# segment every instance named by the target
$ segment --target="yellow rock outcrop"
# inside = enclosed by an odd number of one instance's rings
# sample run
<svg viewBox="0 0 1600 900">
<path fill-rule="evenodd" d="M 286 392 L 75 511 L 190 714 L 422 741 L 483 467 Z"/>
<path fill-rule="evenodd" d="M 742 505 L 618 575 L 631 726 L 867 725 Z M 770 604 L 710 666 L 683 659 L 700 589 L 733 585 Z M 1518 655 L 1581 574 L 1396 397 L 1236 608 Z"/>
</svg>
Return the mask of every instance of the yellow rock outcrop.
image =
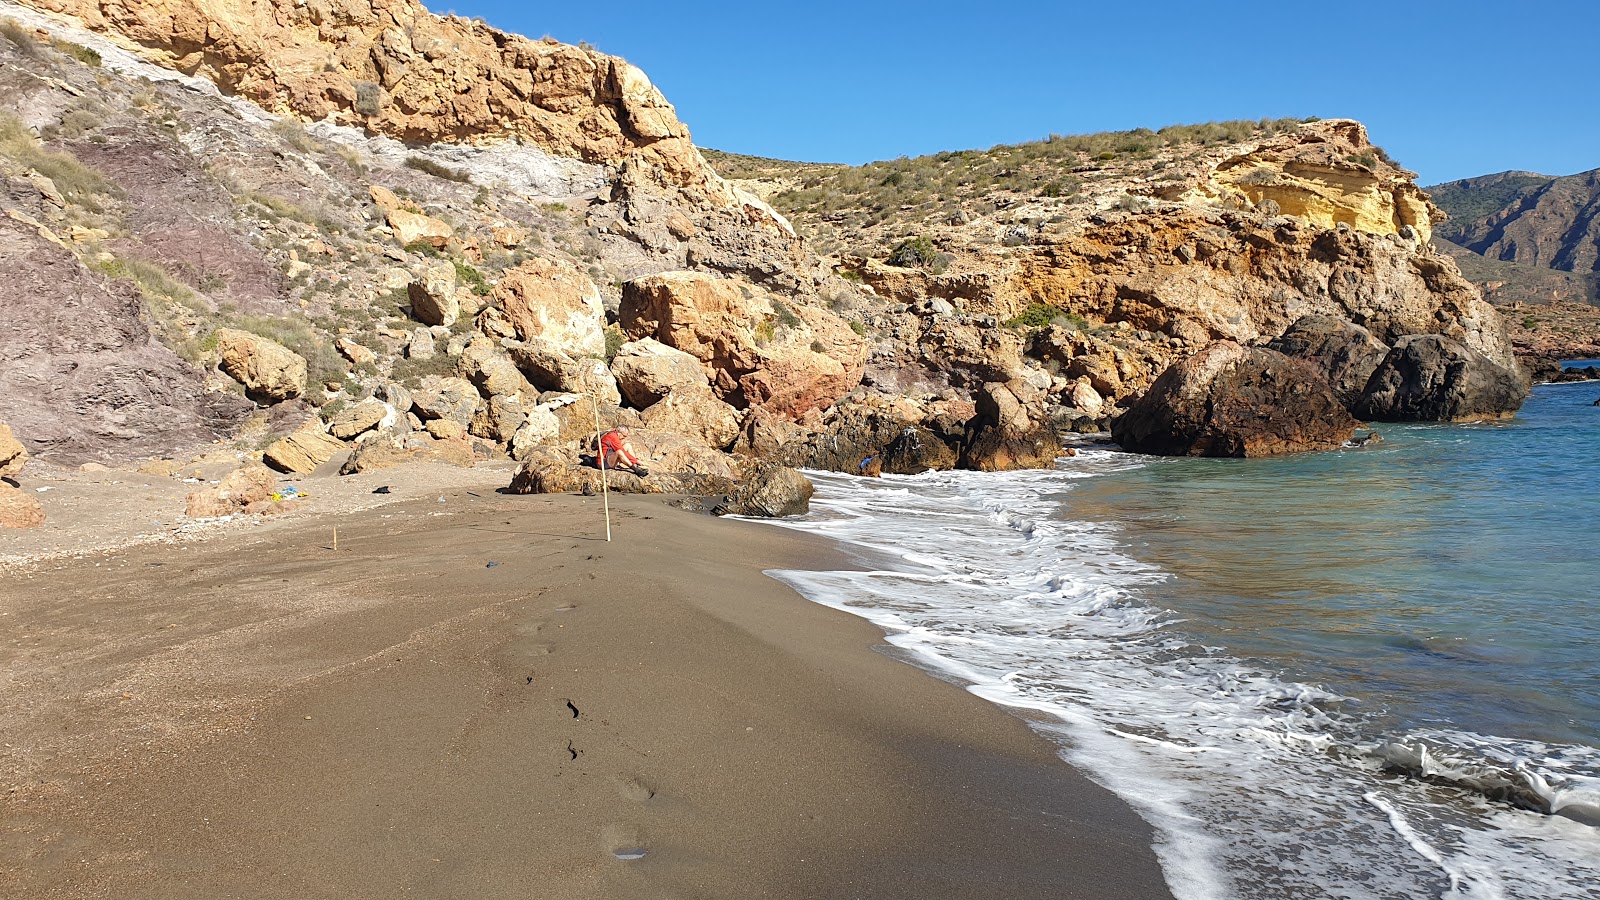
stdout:
<svg viewBox="0 0 1600 900">
<path fill-rule="evenodd" d="M 1299 132 L 1264 143 L 1251 152 L 1222 161 L 1188 199 L 1259 206 L 1271 201 L 1285 214 L 1302 217 L 1315 225 L 1332 228 L 1342 224 L 1376 234 L 1400 234 L 1409 225 L 1423 244 L 1430 240 L 1433 222 L 1445 216 L 1414 183 L 1415 174 L 1394 165 L 1369 140 L 1364 126 L 1352 120 L 1329 120 L 1305 125 Z"/>
<path fill-rule="evenodd" d="M 270 111 L 315 121 L 333 121 L 414 143 L 490 143 L 515 138 L 555 155 L 611 166 L 630 165 L 652 180 L 731 207 L 743 205 L 733 190 L 705 165 L 673 108 L 640 70 L 619 58 L 550 40 L 533 40 L 499 31 L 479 21 L 432 14 L 414 0 L 24 0 L 28 6 L 74 19 L 157 64 L 212 81 L 224 91 L 250 99 Z"/>
</svg>

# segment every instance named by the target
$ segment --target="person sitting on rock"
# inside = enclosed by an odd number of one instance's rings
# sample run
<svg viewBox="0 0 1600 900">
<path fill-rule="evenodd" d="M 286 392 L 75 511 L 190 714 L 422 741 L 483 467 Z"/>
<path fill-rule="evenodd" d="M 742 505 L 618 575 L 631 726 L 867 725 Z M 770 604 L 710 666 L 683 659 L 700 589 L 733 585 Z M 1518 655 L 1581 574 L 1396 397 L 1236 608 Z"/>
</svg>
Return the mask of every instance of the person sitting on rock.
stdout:
<svg viewBox="0 0 1600 900">
<path fill-rule="evenodd" d="M 626 426 L 619 426 L 601 435 L 599 440 L 602 468 L 627 471 L 642 478 L 648 476 L 648 471 L 642 466 L 628 439 L 631 430 Z"/>
</svg>

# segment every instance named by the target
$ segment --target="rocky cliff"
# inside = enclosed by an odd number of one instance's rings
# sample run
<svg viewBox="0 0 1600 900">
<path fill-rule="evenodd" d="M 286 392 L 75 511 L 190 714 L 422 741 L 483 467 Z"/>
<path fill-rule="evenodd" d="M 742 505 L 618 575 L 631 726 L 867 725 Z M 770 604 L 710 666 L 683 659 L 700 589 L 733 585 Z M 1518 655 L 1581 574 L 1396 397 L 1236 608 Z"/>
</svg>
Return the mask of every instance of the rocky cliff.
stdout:
<svg viewBox="0 0 1600 900">
<path fill-rule="evenodd" d="M 952 154 L 861 169 L 756 161 L 779 175 L 728 183 L 707 166 L 663 98 L 627 63 L 580 48 L 516 37 L 407 2 L 77 2 L 0 0 L 0 165 L 10 271 L 27 296 L 11 305 L 0 416 L 38 458 L 66 462 L 172 453 L 208 440 L 255 453 L 277 468 L 303 472 L 344 453 L 351 472 L 421 457 L 463 462 L 500 454 L 528 462 L 523 486 L 578 484 L 567 466 L 592 438 L 594 401 L 608 424 L 633 424 L 679 485 L 726 485 L 756 459 L 857 470 L 1051 465 L 1063 430 L 1105 429 L 1169 367 L 1219 340 L 1262 346 L 1313 314 L 1351 324 L 1380 355 L 1421 333 L 1447 342 L 1424 356 L 1502 372 L 1513 364 L 1496 314 L 1425 241 L 1436 211 L 1353 121 L 1235 123 L 1060 140 L 997 155 Z M 1409 410 L 1478 409 L 1404 395 L 1416 377 L 1390 385 Z M 791 210 L 809 244 L 758 193 Z"/>
</svg>

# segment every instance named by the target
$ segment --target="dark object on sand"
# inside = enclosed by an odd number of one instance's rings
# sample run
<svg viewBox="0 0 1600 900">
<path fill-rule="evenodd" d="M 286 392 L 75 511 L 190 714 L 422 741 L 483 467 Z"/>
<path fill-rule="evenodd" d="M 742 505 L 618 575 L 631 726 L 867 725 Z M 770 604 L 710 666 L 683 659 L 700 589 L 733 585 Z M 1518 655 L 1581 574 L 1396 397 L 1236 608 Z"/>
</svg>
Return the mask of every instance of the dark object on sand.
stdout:
<svg viewBox="0 0 1600 900">
<path fill-rule="evenodd" d="M 391 494 L 391 487 L 386 485 L 375 488 L 372 492 L 374 494 Z"/>
</svg>

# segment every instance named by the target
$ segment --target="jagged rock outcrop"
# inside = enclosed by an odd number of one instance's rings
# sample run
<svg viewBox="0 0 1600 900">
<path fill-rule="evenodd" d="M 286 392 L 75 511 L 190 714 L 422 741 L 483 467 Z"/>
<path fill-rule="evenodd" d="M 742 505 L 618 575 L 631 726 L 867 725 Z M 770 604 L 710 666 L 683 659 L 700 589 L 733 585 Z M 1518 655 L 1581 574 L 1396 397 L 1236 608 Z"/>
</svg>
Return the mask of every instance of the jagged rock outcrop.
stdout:
<svg viewBox="0 0 1600 900">
<path fill-rule="evenodd" d="M 320 420 L 312 420 L 270 445 L 263 453 L 263 461 L 282 472 L 305 474 L 311 472 L 345 449 L 345 445 L 337 438 L 329 434 Z"/>
<path fill-rule="evenodd" d="M 1341 403 L 1351 410 L 1361 398 L 1373 373 L 1389 354 L 1389 348 L 1371 335 L 1365 328 L 1348 321 L 1329 316 L 1314 315 L 1300 318 L 1283 334 L 1268 344 L 1268 348 L 1288 356 L 1311 362 L 1321 371 Z"/>
<path fill-rule="evenodd" d="M 273 506 L 271 499 L 276 479 L 271 471 L 259 464 L 246 464 L 223 478 L 217 485 L 190 492 L 186 500 L 186 515 L 192 518 L 210 518 L 228 516 L 246 512 L 266 512 Z"/>
<path fill-rule="evenodd" d="M 9 425 L 0 421 L 0 477 L 7 477 L 19 474 L 28 461 L 29 454 L 25 447 L 16 439 Z"/>
<path fill-rule="evenodd" d="M 1303 128 L 1294 134 L 1267 140 L 1247 153 L 1223 160 L 1188 196 L 1221 203 L 1235 199 L 1250 207 L 1269 207 L 1279 213 L 1299 217 L 1321 228 L 1335 228 L 1342 224 L 1376 235 L 1397 234 L 1425 243 L 1431 238 L 1433 222 L 1444 217 L 1414 181 L 1416 174 L 1400 168 L 1370 142 L 1364 125 L 1351 120 L 1328 120 Z"/>
<path fill-rule="evenodd" d="M 216 333 L 221 370 L 241 384 L 251 399 L 268 404 L 296 398 L 306 392 L 307 364 L 304 358 L 273 340 L 246 331 L 222 327 Z"/>
<path fill-rule="evenodd" d="M 1353 411 L 1363 418 L 1384 421 L 1465 421 L 1508 418 L 1514 414 L 1528 394 L 1527 386 L 1515 375 L 1478 352 L 1439 335 L 1418 335 L 1400 338 L 1377 369 Z"/>
<path fill-rule="evenodd" d="M 1357 424 L 1313 365 L 1261 347 L 1246 347 L 1232 341 L 1220 341 L 1169 368 L 1112 426 L 1112 437 L 1128 451 L 1173 456 L 1259 457 L 1301 451 L 1335 449 L 1351 438 Z"/>
<path fill-rule="evenodd" d="M 26 0 L 32 7 L 73 16 L 163 66 L 211 80 L 227 93 L 245 97 L 274 112 L 356 126 L 410 143 L 524 141 L 550 154 L 609 167 L 623 167 L 726 206 L 744 202 L 703 163 L 673 108 L 641 71 L 620 59 L 579 47 L 507 34 L 476 20 L 431 14 L 417 0 L 374 0 L 360 5 L 319 0 L 279 0 L 248 4 L 214 0 Z"/>
<path fill-rule="evenodd" d="M 693 356 L 706 366 L 718 395 L 738 409 L 758 405 L 797 421 L 809 412 L 826 409 L 859 383 L 865 365 L 866 345 L 841 319 L 825 310 L 809 307 L 792 309 L 747 284 L 700 273 L 674 272 L 632 280 L 624 285 L 619 320 L 625 334 L 634 341 L 649 338 Z"/>
</svg>

